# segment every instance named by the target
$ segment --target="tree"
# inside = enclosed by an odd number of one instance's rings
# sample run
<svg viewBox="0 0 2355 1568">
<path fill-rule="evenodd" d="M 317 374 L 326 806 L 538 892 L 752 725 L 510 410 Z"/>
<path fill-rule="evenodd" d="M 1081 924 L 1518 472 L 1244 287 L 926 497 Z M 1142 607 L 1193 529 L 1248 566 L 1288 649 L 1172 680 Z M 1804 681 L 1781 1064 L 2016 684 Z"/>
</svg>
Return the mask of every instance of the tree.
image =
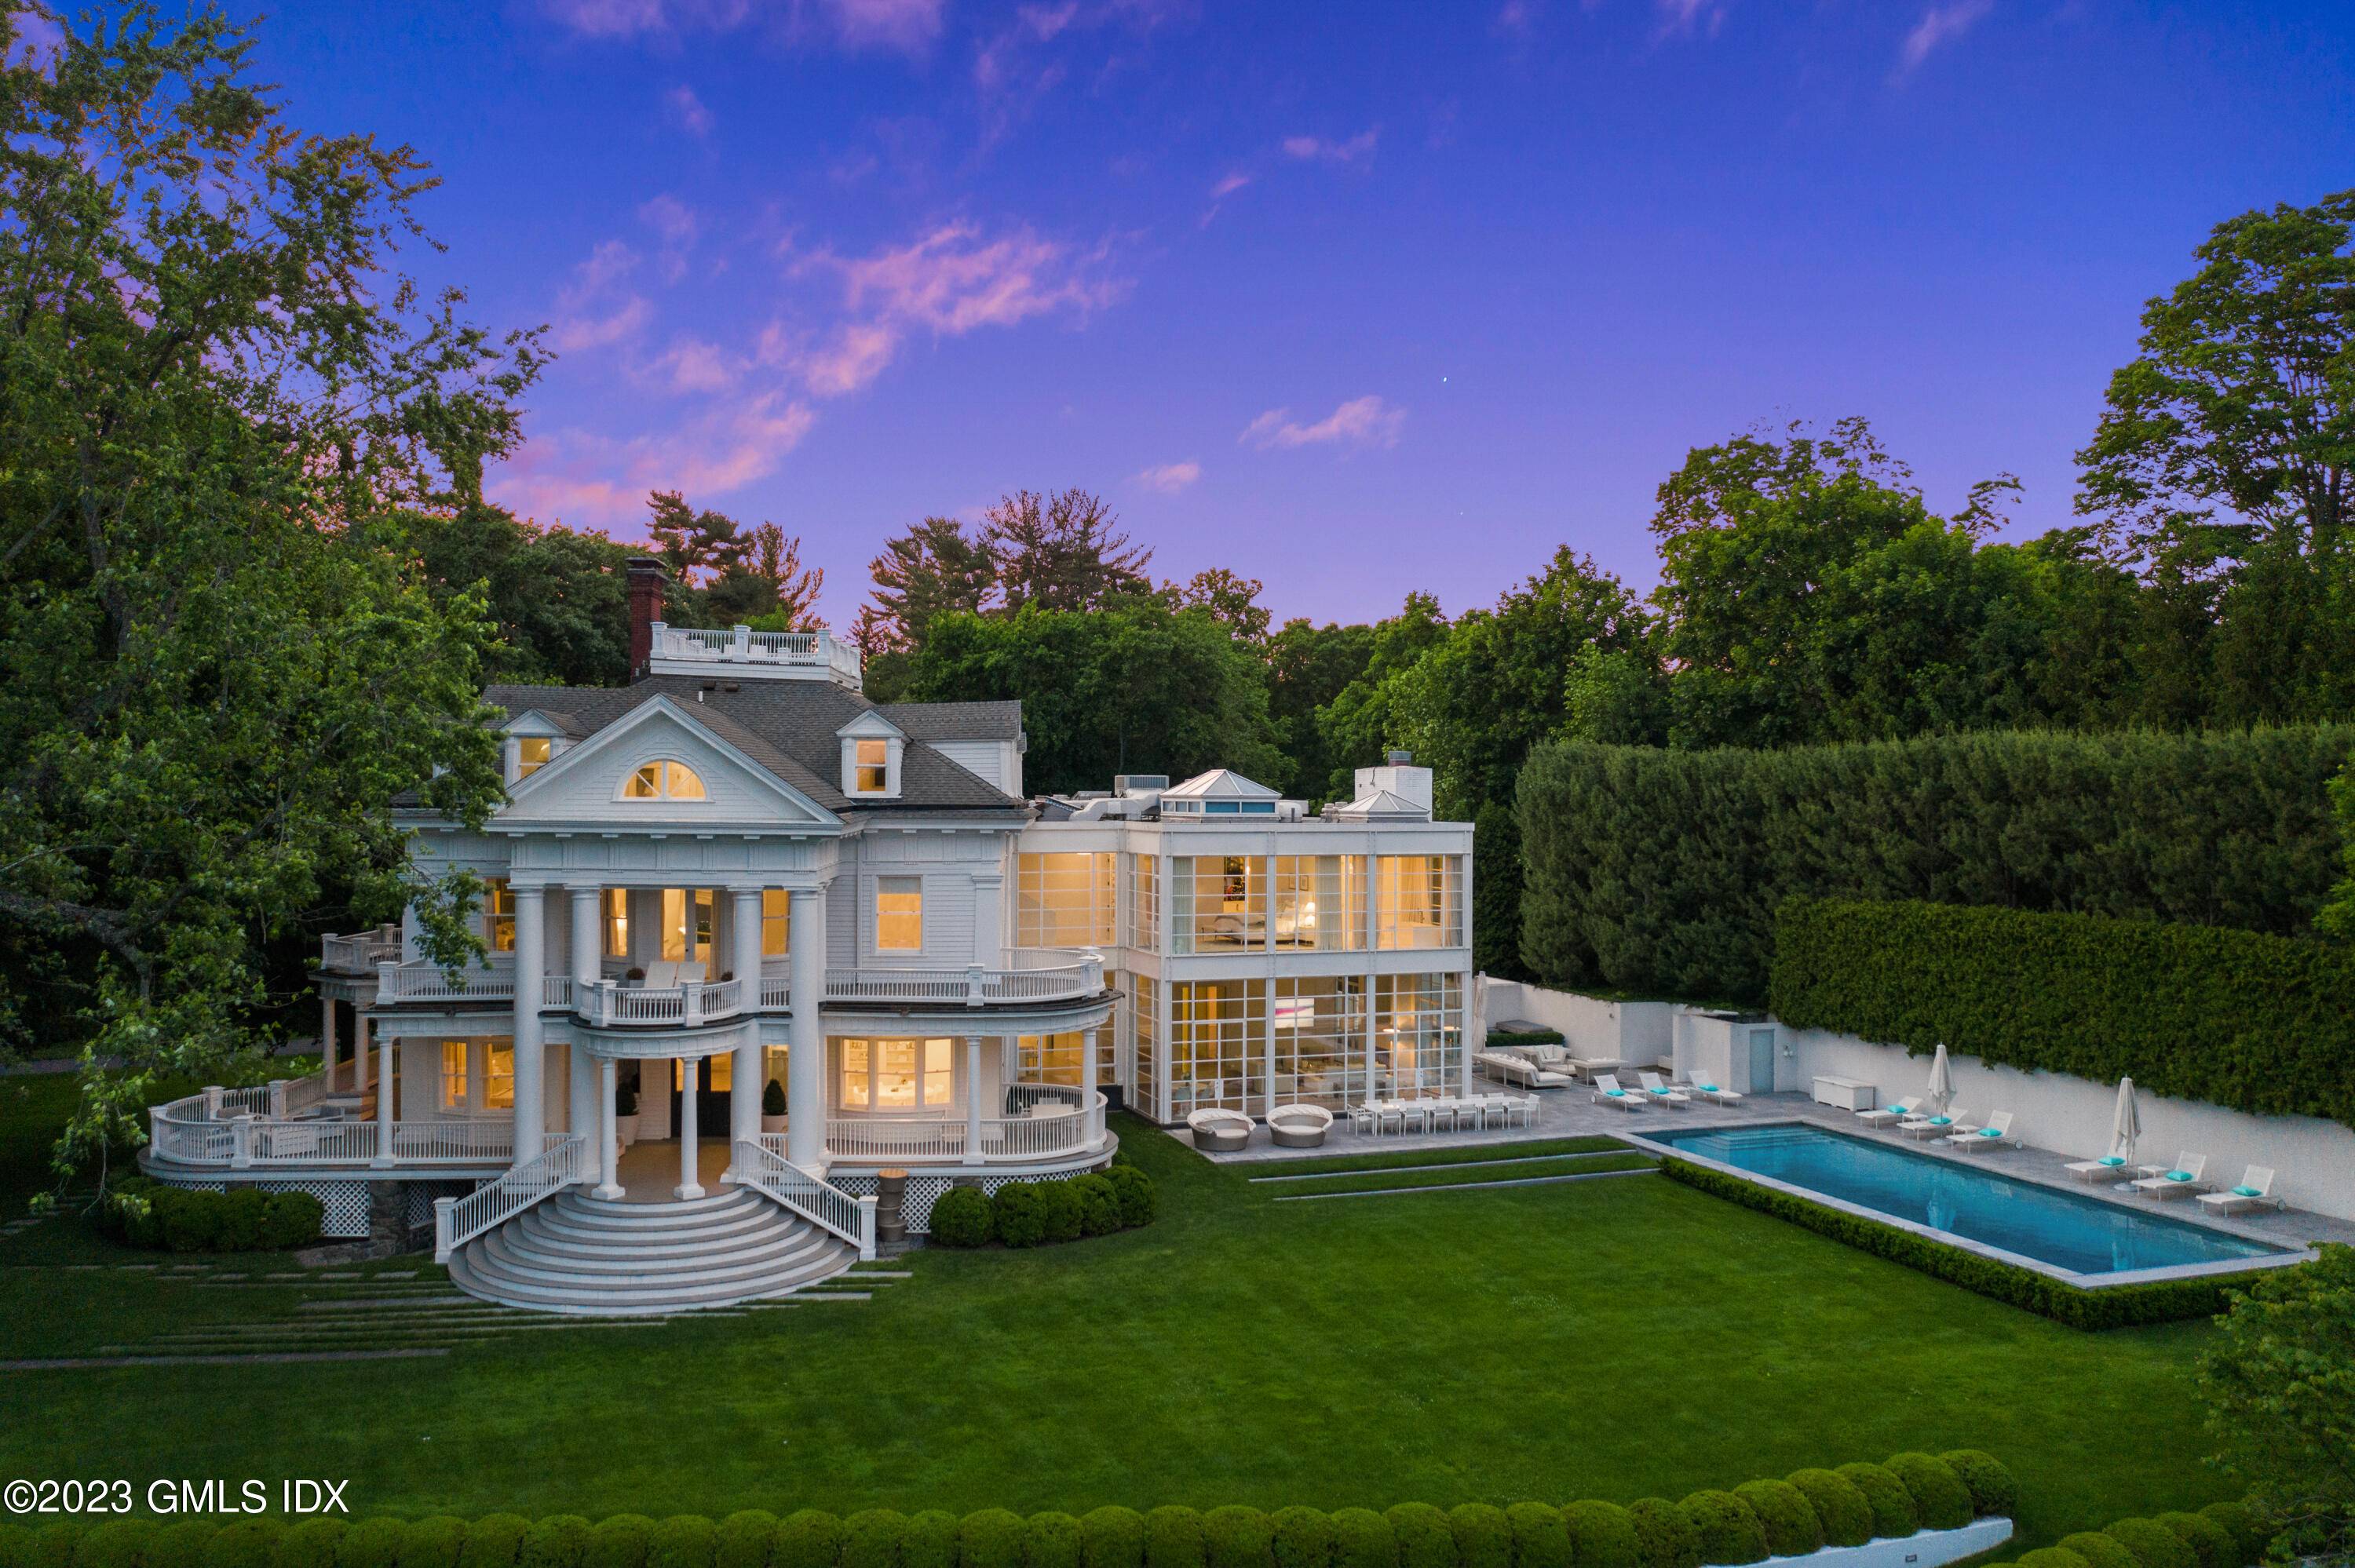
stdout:
<svg viewBox="0 0 2355 1568">
<path fill-rule="evenodd" d="M 1429 649 L 1444 640 L 1450 625 L 1434 597 L 1423 592 L 1409 592 L 1399 614 L 1376 624 L 1371 630 L 1370 647 L 1361 672 L 1315 713 L 1322 753 L 1332 761 L 1332 770 L 1323 788 L 1327 796 L 1348 800 L 1354 791 L 1353 768 L 1379 762 L 1390 737 L 1390 677 L 1412 665 Z"/>
<path fill-rule="evenodd" d="M 485 680 L 595 686 L 620 684 L 629 675 L 625 562 L 639 552 L 597 533 L 529 524 L 494 504 L 473 500 L 441 515 L 410 514 L 377 527 L 386 547 L 414 551 L 430 590 L 445 606 L 470 594 L 482 600 L 497 640 L 485 653 Z"/>
<path fill-rule="evenodd" d="M 1328 752 L 1317 712 L 1365 673 L 1373 652 L 1375 628 L 1367 624 L 1317 626 L 1305 619 L 1294 619 L 1279 629 L 1266 643 L 1271 715 L 1290 767 L 1288 778 L 1266 781 L 1317 803 L 1327 797 L 1334 777 L 1349 760 Z"/>
<path fill-rule="evenodd" d="M 884 551 L 869 566 L 875 588 L 872 617 L 862 614 L 861 650 L 871 659 L 883 652 L 911 651 L 921 642 L 932 618 L 946 613 L 977 614 L 987 605 L 994 582 L 994 566 L 983 541 L 968 536 L 959 520 L 930 516 L 906 533 L 887 541 Z"/>
<path fill-rule="evenodd" d="M 2297 1268 L 2268 1272 L 2234 1297 L 2214 1343 L 2200 1358 L 2199 1372 L 2211 1431 L 2224 1446 L 2216 1462 L 2251 1486 L 2250 1504 L 2275 1539 L 2267 1560 L 2344 1563 L 2355 1554 L 2355 1247 L 2325 1243 L 2316 1260 Z"/>
<path fill-rule="evenodd" d="M 751 542 L 740 536 L 735 519 L 709 508 L 698 512 L 686 502 L 681 493 L 655 491 L 649 495 L 649 534 L 677 587 L 696 585 L 698 574 L 709 579 L 743 564 Z"/>
<path fill-rule="evenodd" d="M 1264 588 L 1261 580 L 1243 577 L 1222 567 L 1199 572 L 1185 584 L 1169 583 L 1164 591 L 1178 608 L 1199 608 L 1228 626 L 1244 643 L 1260 644 L 1266 641 L 1272 614 L 1256 600 Z"/>
<path fill-rule="evenodd" d="M 2200 270 L 2144 309 L 2137 357 L 2112 376 L 2095 437 L 2080 454 L 2079 513 L 2097 519 L 2105 543 L 2122 557 L 2219 581 L 2217 669 L 2211 709 L 2227 722 L 2318 717 L 2343 711 L 2355 697 L 2355 577 L 2350 564 L 2350 471 L 2355 455 L 2355 190 L 2308 206 L 2243 213 L 2219 225 L 2196 252 Z"/>
<path fill-rule="evenodd" d="M 478 826 L 500 794 L 496 744 L 474 694 L 490 630 L 473 594 L 435 599 L 407 556 L 375 544 L 393 514 L 444 514 L 478 503 L 482 466 L 517 440 L 516 402 L 541 363 L 533 334 L 495 341 L 457 318 L 454 291 L 429 299 L 387 266 L 397 242 L 422 238 L 410 207 L 432 180 L 415 152 L 357 135 L 300 134 L 248 70 L 250 33 L 211 9 L 169 24 L 144 6 L 111 21 L 68 24 L 47 71 L 24 64 L 9 17 L 0 112 L 0 925 L 9 959 L 0 1000 L 16 1042 L 37 1019 L 82 1047 L 84 1097 L 59 1157 L 74 1164 L 136 1136 L 136 1111 L 163 1075 L 215 1076 L 250 1042 L 250 1021 L 271 1001 L 265 944 L 301 932 L 346 893 L 366 918 L 417 899 L 436 957 L 457 958 L 472 879 L 417 887 L 389 809 L 400 793 Z"/>
<path fill-rule="evenodd" d="M 802 536 L 786 536 L 779 525 L 766 520 L 751 532 L 750 571 L 771 587 L 774 602 L 767 617 L 776 623 L 762 630 L 808 630 L 817 625 L 814 610 L 825 579 L 824 567 L 801 564 Z"/>
<path fill-rule="evenodd" d="M 1046 609 L 1086 609 L 1150 588 L 1145 574 L 1153 552 L 1133 546 L 1128 535 L 1117 529 L 1117 518 L 1100 497 L 1074 487 L 1046 496 L 1025 490 L 1005 496 L 986 512 L 981 542 L 988 556 L 996 588 L 1003 606 L 1009 612 L 1033 603 Z"/>
<path fill-rule="evenodd" d="M 2339 825 L 2343 842 L 2347 879 L 2337 885 L 2328 905 L 2318 916 L 2317 924 L 2319 929 L 2355 940 L 2355 757 L 2351 758 L 2330 785 L 2330 797 Z"/>
</svg>

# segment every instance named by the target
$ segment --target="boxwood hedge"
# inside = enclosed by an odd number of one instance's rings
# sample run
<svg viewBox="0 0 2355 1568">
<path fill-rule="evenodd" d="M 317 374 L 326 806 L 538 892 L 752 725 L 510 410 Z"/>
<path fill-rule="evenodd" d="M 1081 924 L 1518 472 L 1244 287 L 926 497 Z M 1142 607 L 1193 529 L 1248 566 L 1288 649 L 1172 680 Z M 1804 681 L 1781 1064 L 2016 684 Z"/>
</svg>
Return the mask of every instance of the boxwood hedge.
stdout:
<svg viewBox="0 0 2355 1568">
<path fill-rule="evenodd" d="M 1814 1510 L 1827 1546 L 1854 1546 L 1862 1544 L 1873 1537 L 1874 1511 L 1862 1490 L 1850 1479 L 1827 1468 L 1804 1468 L 1790 1476 L 1789 1483 L 1806 1498 Z"/>
<path fill-rule="evenodd" d="M 1814 1552 L 1825 1544 L 1821 1524 L 1808 1499 L 1787 1481 L 1759 1478 L 1733 1488 L 1732 1494 L 1749 1506 L 1764 1528 L 1770 1556 L 1797 1556 Z"/>
<path fill-rule="evenodd" d="M 2073 1534 L 2062 1539 L 2055 1546 L 2024 1552 L 2014 1563 L 1998 1564 L 1996 1568 L 2252 1568 L 2263 1559 L 2264 1544 L 2250 1510 L 2236 1501 L 2211 1504 L 2197 1512 L 2168 1512 L 2152 1519 L 2134 1518 L 2117 1520 L 2102 1531 Z"/>
<path fill-rule="evenodd" d="M 1676 1503 L 1661 1498 L 1639 1499 L 1628 1505 L 1627 1512 L 1641 1546 L 1639 1561 L 1643 1568 L 1701 1568 L 1703 1557 L 1700 1537 L 1694 1520 Z"/>
<path fill-rule="evenodd" d="M 994 1241 L 1013 1248 L 1059 1244 L 1149 1224 L 1157 1211 L 1157 1197 L 1151 1178 L 1136 1167 L 1114 1164 L 1104 1171 L 1037 1182 L 1009 1181 L 987 1196 L 976 1188 L 954 1187 L 936 1199 L 928 1220 L 932 1245 L 960 1248 L 979 1247 Z"/>
<path fill-rule="evenodd" d="M 1727 1490 L 1706 1489 L 1689 1494 L 1678 1507 L 1694 1531 L 1699 1563 L 1713 1564 L 1746 1564 L 1763 1562 L 1770 1553 L 1765 1528 L 1747 1501 Z"/>
</svg>

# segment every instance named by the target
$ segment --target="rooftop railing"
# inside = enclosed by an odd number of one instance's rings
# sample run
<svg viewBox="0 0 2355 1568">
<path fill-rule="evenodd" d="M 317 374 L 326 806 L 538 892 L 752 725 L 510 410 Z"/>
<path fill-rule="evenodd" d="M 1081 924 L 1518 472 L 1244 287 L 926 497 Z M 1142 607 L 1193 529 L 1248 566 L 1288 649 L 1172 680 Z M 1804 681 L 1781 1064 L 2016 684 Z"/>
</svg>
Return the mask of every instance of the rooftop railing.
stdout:
<svg viewBox="0 0 2355 1568">
<path fill-rule="evenodd" d="M 375 970 L 380 963 L 400 959 L 400 935 L 398 926 L 384 925 L 371 930 L 345 935 L 324 935 L 321 939 L 321 968 L 326 972 L 344 974 L 366 974 Z"/>
<path fill-rule="evenodd" d="M 725 629 L 685 628 L 656 621 L 651 628 L 650 662 L 658 666 L 665 663 L 746 667 L 750 672 L 768 673 L 813 673 L 857 688 L 861 679 L 861 658 L 856 647 L 823 630 L 760 633 L 742 624 Z"/>
</svg>

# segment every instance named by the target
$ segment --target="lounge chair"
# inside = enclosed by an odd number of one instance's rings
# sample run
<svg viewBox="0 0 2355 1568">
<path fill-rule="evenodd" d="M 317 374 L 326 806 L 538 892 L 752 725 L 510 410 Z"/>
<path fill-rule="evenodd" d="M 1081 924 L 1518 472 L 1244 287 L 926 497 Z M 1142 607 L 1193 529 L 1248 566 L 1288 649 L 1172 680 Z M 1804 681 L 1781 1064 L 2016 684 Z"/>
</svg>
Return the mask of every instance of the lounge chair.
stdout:
<svg viewBox="0 0 2355 1568">
<path fill-rule="evenodd" d="M 1644 1096 L 1628 1091 L 1620 1085 L 1615 1073 L 1601 1072 L 1596 1074 L 1590 1097 L 1593 1103 L 1614 1106 L 1632 1111 L 1641 1108 L 1646 1102 Z"/>
<path fill-rule="evenodd" d="M 1858 1120 L 1865 1125 L 1876 1127 L 1892 1126 L 1916 1115 L 1921 1101 L 1919 1097 L 1907 1097 L 1890 1106 L 1873 1109 L 1860 1110 L 1855 1113 Z"/>
<path fill-rule="evenodd" d="M 1743 1096 L 1716 1084 L 1705 1075 L 1696 1070 L 1688 1074 L 1685 1090 L 1689 1095 L 1723 1106 L 1738 1105 L 1743 1100 Z"/>
<path fill-rule="evenodd" d="M 1270 1113 L 1266 1119 L 1273 1141 L 1279 1148 L 1313 1148 L 1322 1146 L 1335 1119 L 1332 1112 L 1325 1107 L 1312 1104 L 1296 1104 L 1279 1107 Z"/>
<path fill-rule="evenodd" d="M 1689 1095 L 1680 1090 L 1666 1086 L 1657 1074 L 1647 1072 L 1642 1072 L 1637 1075 L 1640 1086 L 1647 1097 L 1672 1108 L 1689 1106 L 1692 1098 Z"/>
<path fill-rule="evenodd" d="M 2248 1166 L 2241 1184 L 2226 1192 L 2198 1194 L 2198 1202 L 2211 1213 L 2229 1215 L 2258 1208 L 2285 1206 L 2271 1193 L 2276 1172 L 2271 1168 Z"/>
<path fill-rule="evenodd" d="M 1240 1111 L 1213 1107 L 1197 1110 L 1188 1115 L 1187 1123 L 1193 1135 L 1195 1149 L 1206 1152 L 1235 1152 L 1246 1149 L 1254 1124 L 1252 1118 Z"/>
<path fill-rule="evenodd" d="M 1950 1112 L 1928 1116 L 1915 1116 L 1899 1122 L 1898 1130 L 1906 1136 L 1921 1139 L 1947 1137 L 1957 1131 L 1967 1129 L 1967 1111 L 1958 1107 Z"/>
<path fill-rule="evenodd" d="M 2095 1160 L 2071 1163 L 2064 1168 L 2070 1175 L 2089 1182 L 2126 1181 L 2132 1170 L 2125 1156 L 2114 1153 Z"/>
<path fill-rule="evenodd" d="M 2009 1131 L 2013 1118 L 2010 1112 L 1998 1112 L 1992 1116 L 1988 1124 L 1983 1127 L 1950 1134 L 1945 1140 L 1960 1151 L 2011 1146 Z"/>
<path fill-rule="evenodd" d="M 2179 1155 L 2176 1166 L 2158 1174 L 2135 1181 L 2133 1187 L 2162 1201 L 2177 1196 L 2195 1193 L 2204 1189 L 2203 1175 L 2207 1156 L 2187 1152 Z"/>
</svg>

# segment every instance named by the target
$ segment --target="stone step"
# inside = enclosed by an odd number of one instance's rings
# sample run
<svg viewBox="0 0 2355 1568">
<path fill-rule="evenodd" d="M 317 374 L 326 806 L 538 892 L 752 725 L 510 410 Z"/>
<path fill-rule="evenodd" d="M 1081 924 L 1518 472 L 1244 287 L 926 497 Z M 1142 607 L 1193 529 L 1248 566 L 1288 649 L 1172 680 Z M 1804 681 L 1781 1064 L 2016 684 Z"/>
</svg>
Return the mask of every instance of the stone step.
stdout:
<svg viewBox="0 0 2355 1568">
<path fill-rule="evenodd" d="M 731 1214 L 714 1222 L 647 1229 L 608 1225 L 560 1213 L 544 1215 L 538 1209 L 527 1211 L 515 1221 L 516 1233 L 547 1239 L 552 1244 L 585 1249 L 613 1248 L 630 1252 L 657 1243 L 682 1248 L 702 1244 L 727 1245 L 765 1232 L 773 1223 L 771 1214 L 755 1211 Z"/>
<path fill-rule="evenodd" d="M 502 1230 L 482 1237 L 481 1263 L 511 1278 L 587 1287 L 631 1287 L 669 1278 L 709 1280 L 762 1276 L 777 1268 L 794 1266 L 805 1255 L 840 1245 L 832 1238 L 805 1226 L 796 1230 L 768 1233 L 740 1245 L 680 1255 L 667 1249 L 649 1249 L 656 1255 L 642 1258 L 602 1253 L 586 1256 L 563 1249 L 546 1247 Z"/>
</svg>

